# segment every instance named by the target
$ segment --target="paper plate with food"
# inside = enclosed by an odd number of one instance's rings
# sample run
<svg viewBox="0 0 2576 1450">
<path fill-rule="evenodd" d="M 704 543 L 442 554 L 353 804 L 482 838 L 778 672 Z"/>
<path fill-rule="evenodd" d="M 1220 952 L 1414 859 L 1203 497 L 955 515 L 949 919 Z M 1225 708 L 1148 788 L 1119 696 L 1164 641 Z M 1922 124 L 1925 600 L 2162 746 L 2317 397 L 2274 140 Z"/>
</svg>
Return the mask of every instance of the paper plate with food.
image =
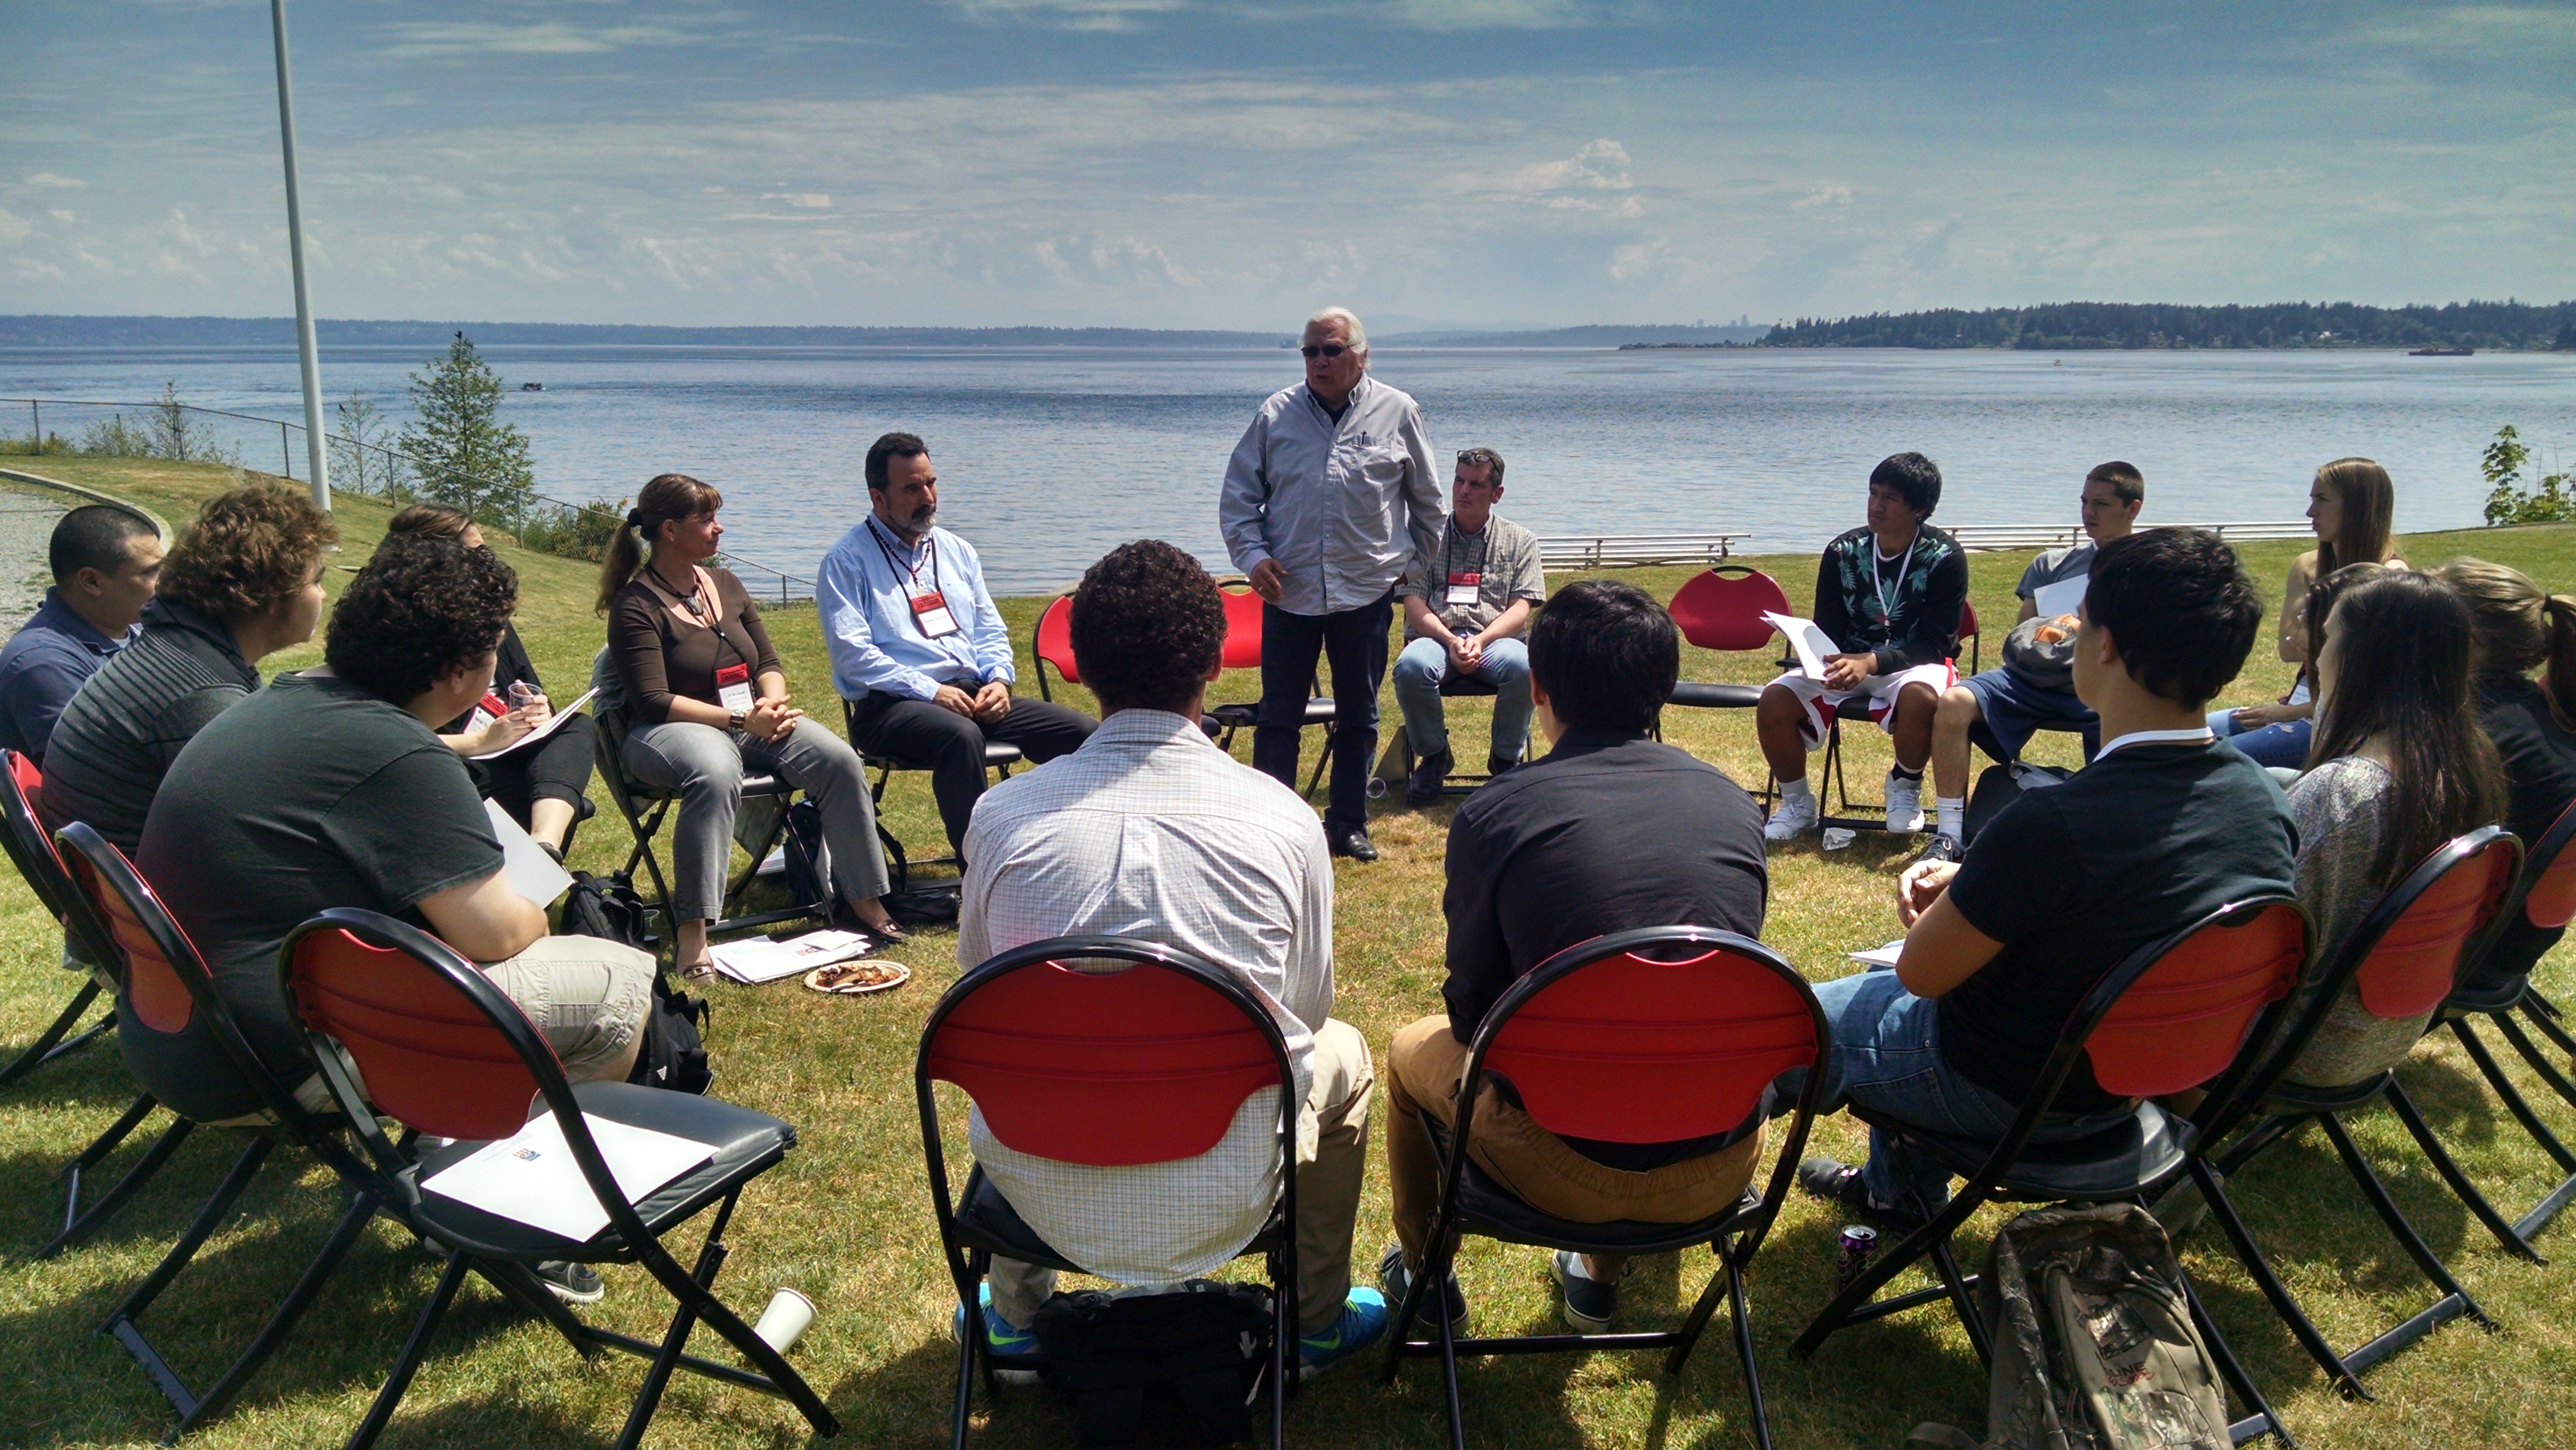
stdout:
<svg viewBox="0 0 2576 1450">
<path fill-rule="evenodd" d="M 804 985 L 816 991 L 834 995 L 862 995 L 893 989 L 909 981 L 910 969 L 899 962 L 861 959 L 836 963 L 815 969 L 804 976 Z"/>
</svg>

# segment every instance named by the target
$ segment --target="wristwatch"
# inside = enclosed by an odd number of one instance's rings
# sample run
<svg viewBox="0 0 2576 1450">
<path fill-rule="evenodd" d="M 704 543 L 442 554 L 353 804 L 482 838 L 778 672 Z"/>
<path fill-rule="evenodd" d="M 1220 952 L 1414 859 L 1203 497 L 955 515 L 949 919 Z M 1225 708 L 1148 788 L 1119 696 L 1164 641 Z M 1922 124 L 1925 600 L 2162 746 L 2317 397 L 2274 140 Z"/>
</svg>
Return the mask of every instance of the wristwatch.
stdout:
<svg viewBox="0 0 2576 1450">
<path fill-rule="evenodd" d="M 744 730 L 749 711 L 743 709 L 735 709 L 729 712 L 729 729 L 736 731 Z"/>
</svg>

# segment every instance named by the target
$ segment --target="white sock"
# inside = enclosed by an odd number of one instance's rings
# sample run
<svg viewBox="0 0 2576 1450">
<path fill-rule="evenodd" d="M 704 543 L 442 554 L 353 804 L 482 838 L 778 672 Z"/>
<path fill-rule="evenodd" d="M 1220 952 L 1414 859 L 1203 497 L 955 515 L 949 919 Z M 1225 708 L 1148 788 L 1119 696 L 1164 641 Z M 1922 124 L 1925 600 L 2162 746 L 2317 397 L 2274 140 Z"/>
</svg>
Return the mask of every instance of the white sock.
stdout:
<svg viewBox="0 0 2576 1450">
<path fill-rule="evenodd" d="M 1795 781 L 1783 782 L 1781 786 L 1781 794 L 1784 803 L 1806 803 L 1812 799 L 1812 792 L 1808 781 L 1803 776 Z"/>
<path fill-rule="evenodd" d="M 1936 798 L 1936 833 L 1959 841 L 1963 836 L 1965 798 Z"/>
</svg>

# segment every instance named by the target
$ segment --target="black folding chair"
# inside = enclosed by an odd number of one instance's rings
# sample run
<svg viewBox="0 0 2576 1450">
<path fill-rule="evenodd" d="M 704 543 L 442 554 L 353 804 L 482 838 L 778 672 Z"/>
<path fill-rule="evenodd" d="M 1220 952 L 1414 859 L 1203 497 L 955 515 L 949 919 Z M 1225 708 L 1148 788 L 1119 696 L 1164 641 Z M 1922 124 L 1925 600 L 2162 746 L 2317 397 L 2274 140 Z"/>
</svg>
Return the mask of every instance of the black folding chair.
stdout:
<svg viewBox="0 0 2576 1450">
<path fill-rule="evenodd" d="M 1498 697 L 1499 691 L 1496 686 L 1482 679 L 1452 670 L 1444 675 L 1437 689 L 1442 699 Z M 1457 796 L 1469 794 L 1479 785 L 1493 778 L 1489 772 L 1461 772 L 1451 774 L 1442 785 L 1442 795 Z M 1409 778 L 1418 762 L 1407 732 L 1399 720 L 1395 727 L 1402 773 Z M 1515 762 L 1528 758 L 1530 742 L 1525 738 Z"/>
<path fill-rule="evenodd" d="M 339 1169 L 354 1165 L 336 1122 L 305 1111 L 250 1047 L 202 958 L 179 925 L 118 849 L 77 821 L 59 835 L 68 871 L 108 925 L 125 971 L 127 1007 L 147 1029 L 173 1033 L 196 1021 L 207 1031 L 241 1081 L 253 1089 L 267 1121 L 240 1129 L 249 1141 L 203 1208 L 151 1273 L 121 1299 L 98 1328 L 132 1353 L 182 1418 L 163 1440 L 166 1445 L 221 1413 L 306 1311 L 376 1211 L 377 1202 L 362 1192 L 346 1207 L 323 1247 L 268 1318 L 222 1374 L 203 1391 L 193 1390 L 140 1328 L 141 1316 L 189 1264 L 206 1239 L 230 1217 L 235 1203 L 282 1143 L 301 1143 L 319 1159 Z"/>
<path fill-rule="evenodd" d="M 1440 1164 L 1441 1190 L 1428 1253 L 1393 1321 L 1382 1376 L 1391 1383 L 1406 1357 L 1437 1357 L 1442 1365 L 1452 1447 L 1466 1447 L 1458 1356 L 1666 1348 L 1662 1372 L 1678 1375 L 1725 1291 L 1758 1444 L 1772 1445 L 1755 1356 L 1743 1278 L 1785 1199 L 1810 1128 L 1830 1029 L 1810 986 L 1783 957 L 1747 937 L 1706 928 L 1676 926 L 1618 932 L 1567 948 L 1532 969 L 1505 993 L 1479 1027 L 1457 1095 L 1454 1131 L 1425 1111 L 1420 1120 Z M 1580 1223 L 1539 1212 L 1477 1166 L 1470 1154 L 1477 1098 L 1488 1077 L 1509 1082 L 1533 1122 L 1557 1135 L 1618 1142 L 1671 1142 L 1738 1129 L 1764 1107 L 1772 1080 L 1794 1067 L 1809 1072 L 1765 1190 L 1748 1187 L 1737 1200 L 1695 1223 Z M 1448 1283 L 1460 1239 L 1467 1233 L 1553 1249 L 1628 1257 L 1708 1245 L 1717 1264 L 1680 1330 L 1457 1339 L 1447 1312 L 1426 1308 L 1428 1286 Z M 1417 1313 L 1438 1322 L 1432 1340 L 1410 1338 Z"/>
<path fill-rule="evenodd" d="M 1038 941 L 994 957 L 971 970 L 942 996 L 924 1027 L 915 1068 L 916 1093 L 934 1212 L 963 1315 L 952 1425 L 954 1450 L 965 1447 L 976 1366 L 982 1363 L 988 1396 L 996 1389 L 977 1287 L 995 1255 L 1066 1272 L 1090 1272 L 1046 1243 L 976 1165 L 953 1198 L 933 1082 L 946 1080 L 967 1092 L 996 1138 L 1019 1152 L 1081 1165 L 1128 1166 L 1198 1157 L 1219 1143 L 1246 1097 L 1268 1086 L 1279 1093 L 1280 1191 L 1268 1222 L 1236 1256 L 1263 1255 L 1273 1295 L 1271 1445 L 1283 1446 L 1285 1400 L 1297 1388 L 1290 1357 L 1295 1343 L 1297 1099 L 1291 1062 L 1277 1022 L 1250 990 L 1220 969 L 1177 949 L 1133 938 L 1083 935 Z"/>
<path fill-rule="evenodd" d="M 2531 970 L 2576 917 L 2576 854 L 2565 849 L 2576 833 L 2576 805 L 2571 805 L 2526 853 L 2523 866 L 2488 935 L 2474 948 L 2474 960 L 2461 972 L 2461 985 L 2443 1005 L 2442 1019 L 2517 1122 L 2558 1166 L 2563 1179 L 2511 1225 L 2513 1233 L 2526 1247 L 2576 1196 L 2576 1155 L 2541 1120 L 2504 1071 L 2475 1026 L 2480 1017 L 2488 1020 L 2562 1103 L 2576 1108 L 2576 1082 L 2525 1032 L 2525 1025 L 2572 1055 L 2576 1049 L 2555 1011 L 2530 984 Z"/>
<path fill-rule="evenodd" d="M 2287 1014 L 2277 1005 L 2289 996 L 2308 951 L 2308 922 L 2294 899 L 2273 895 L 2230 904 L 2160 940 L 2139 947 L 2098 982 L 2066 1018 L 2047 1062 L 2006 1135 L 1992 1143 L 1927 1132 L 1851 1104 L 1850 1111 L 1882 1133 L 1902 1161 L 1938 1163 L 1968 1181 L 1944 1206 L 1913 1202 L 1921 1224 L 1880 1254 L 1819 1312 L 1792 1346 L 1803 1359 L 1841 1328 L 1948 1298 L 1981 1358 L 1991 1361 L 1992 1347 L 1971 1293 L 1977 1277 L 1961 1273 L 1950 1243 L 1953 1235 L 1986 1202 L 2144 1203 L 2189 1170 L 2198 1135 L 2192 1124 L 2153 1099 L 2207 1085 L 2204 1108 L 2223 1113 L 2242 1094 Z M 2108 1128 L 2072 1140 L 2033 1141 L 2080 1061 L 2102 1090 L 2136 1102 L 2129 1116 Z M 2230 1428 L 2238 1443 L 2267 1432 L 2294 1443 L 2186 1282 L 2182 1285 L 2195 1320 L 2228 1385 L 2250 1414 Z M 1928 1257 L 1940 1283 L 1880 1300 L 1879 1291 L 1909 1266 Z"/>
<path fill-rule="evenodd" d="M 742 778 L 735 841 L 751 853 L 749 862 L 728 884 L 720 910 L 726 914 L 708 927 L 711 934 L 766 927 L 786 922 L 827 919 L 830 901 L 799 903 L 764 912 L 741 914 L 742 899 L 772 850 L 786 837 L 786 813 L 797 789 L 782 777 L 748 773 Z M 673 897 L 653 843 L 667 814 L 679 803 L 681 793 L 633 778 L 625 769 L 621 751 L 630 727 L 621 708 L 608 706 L 604 699 L 594 706 L 598 744 L 596 759 L 600 777 L 630 829 L 634 846 L 619 874 L 630 879 L 639 862 L 645 868 L 657 894 L 646 904 L 670 919 Z"/>
<path fill-rule="evenodd" d="M 962 861 L 952 852 L 915 861 L 884 821 L 883 799 L 893 773 L 900 771 L 928 773 L 932 768 L 931 762 L 905 759 L 883 752 L 871 753 L 859 747 L 855 724 L 856 703 L 845 699 L 843 703 L 844 735 L 866 763 L 878 771 L 871 790 L 879 839 L 886 853 L 893 892 L 900 895 L 914 890 L 910 875 L 916 867 L 949 867 L 962 869 Z M 999 778 L 1007 778 L 1012 767 L 1024 758 L 1019 746 L 988 740 L 984 746 L 984 765 Z"/>
<path fill-rule="evenodd" d="M 2441 1145 L 2389 1070 L 2333 1088 L 2292 1083 L 2286 1077 L 2349 985 L 2357 983 L 2364 1006 L 2378 1017 L 2402 1018 L 2433 1010 L 2455 989 L 2468 947 L 2490 922 L 2520 863 L 2520 843 L 2501 827 L 2487 826 L 2437 849 L 2380 899 L 2327 962 L 2304 1009 L 2282 1031 L 2265 1064 L 2230 1103 L 2205 1105 L 2196 1116 L 2205 1127 L 2188 1155 L 2188 1169 L 2236 1253 L 2299 1343 L 2348 1398 L 2368 1399 L 2359 1375 L 2449 1320 L 2465 1315 L 2488 1329 L 2492 1322 L 2400 1211 L 2342 1121 L 2344 1115 L 2382 1102 L 2393 1110 L 2442 1178 L 2509 1251 L 2536 1258 L 2471 1184 Z M 2265 1149 L 2286 1140 L 2312 1120 L 2321 1128 L 2367 1202 L 2442 1297 L 2348 1354 L 2337 1355 L 2266 1261 L 2222 1186 Z"/>
<path fill-rule="evenodd" d="M 60 865 L 34 813 L 34 802 L 41 785 L 41 774 L 27 757 L 13 749 L 0 752 L 0 813 L 7 818 L 0 840 L 41 906 L 65 926 L 67 947 L 92 948 L 92 942 L 83 939 L 87 924 L 86 907 L 66 900 Z M 12 1084 L 39 1068 L 91 1045 L 114 1030 L 113 1002 L 100 1020 L 75 1035 L 70 1035 L 103 991 L 95 978 L 81 982 L 67 1005 L 29 1044 L 0 1069 L 0 1088 Z M 103 968 L 112 956 L 91 959 Z"/>
<path fill-rule="evenodd" d="M 779 1162 L 795 1142 L 794 1128 L 772 1116 L 709 1098 L 621 1082 L 569 1084 L 546 1039 L 480 969 L 425 932 L 372 912 L 333 908 L 298 927 L 282 944 L 278 979 L 316 1063 L 366 1151 L 366 1160 L 336 1164 L 362 1199 L 375 1201 L 448 1259 L 383 1388 L 347 1445 L 354 1450 L 373 1444 L 395 1411 L 467 1273 L 476 1273 L 546 1319 L 587 1359 L 618 1349 L 652 1362 L 616 1444 L 623 1450 L 639 1445 L 672 1375 L 679 1368 L 791 1401 L 821 1436 L 836 1434 L 837 1421 L 794 1368 L 710 1291 L 727 1249 L 721 1239 L 744 1186 Z M 516 1133 L 530 1118 L 531 1098 L 552 1118 L 608 1224 L 581 1241 L 473 1207 L 426 1186 L 439 1172 Z M 546 1261 L 641 1264 L 679 1303 L 659 1344 L 584 1324 L 535 1279 L 533 1265 Z M 706 1145 L 708 1159 L 635 1201 L 620 1190 L 589 1125 L 594 1120 L 652 1130 Z M 693 1270 L 683 1270 L 659 1239 L 711 1207 L 717 1208 Z M 701 1319 L 751 1363 L 749 1370 L 687 1354 L 687 1340 Z M 410 1130 L 399 1144 L 381 1131 L 380 1112 Z M 417 1153 L 413 1133 L 451 1140 Z"/>
</svg>

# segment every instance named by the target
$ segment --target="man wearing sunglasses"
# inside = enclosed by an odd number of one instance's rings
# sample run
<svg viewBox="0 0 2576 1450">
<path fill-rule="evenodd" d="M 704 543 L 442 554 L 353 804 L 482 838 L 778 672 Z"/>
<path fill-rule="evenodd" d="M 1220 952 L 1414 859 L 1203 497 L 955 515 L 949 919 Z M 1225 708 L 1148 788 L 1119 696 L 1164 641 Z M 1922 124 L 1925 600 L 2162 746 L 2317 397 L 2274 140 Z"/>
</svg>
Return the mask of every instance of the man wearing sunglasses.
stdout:
<svg viewBox="0 0 2576 1450">
<path fill-rule="evenodd" d="M 1366 788 L 1377 756 L 1377 695 L 1385 677 L 1395 590 L 1412 560 L 1438 550 L 1444 513 L 1439 474 L 1417 405 L 1408 395 L 1367 376 L 1368 343 L 1359 317 L 1337 306 L 1311 316 L 1301 334 L 1306 380 L 1265 400 L 1229 461 L 1217 512 L 1230 557 L 1263 599 L 1262 692 L 1254 733 L 1254 767 L 1294 787 L 1305 715 L 1319 655 L 1329 662 L 1336 708 L 1332 781 L 1324 825 L 1332 854 L 1376 860 L 1366 827 Z"/>
</svg>

